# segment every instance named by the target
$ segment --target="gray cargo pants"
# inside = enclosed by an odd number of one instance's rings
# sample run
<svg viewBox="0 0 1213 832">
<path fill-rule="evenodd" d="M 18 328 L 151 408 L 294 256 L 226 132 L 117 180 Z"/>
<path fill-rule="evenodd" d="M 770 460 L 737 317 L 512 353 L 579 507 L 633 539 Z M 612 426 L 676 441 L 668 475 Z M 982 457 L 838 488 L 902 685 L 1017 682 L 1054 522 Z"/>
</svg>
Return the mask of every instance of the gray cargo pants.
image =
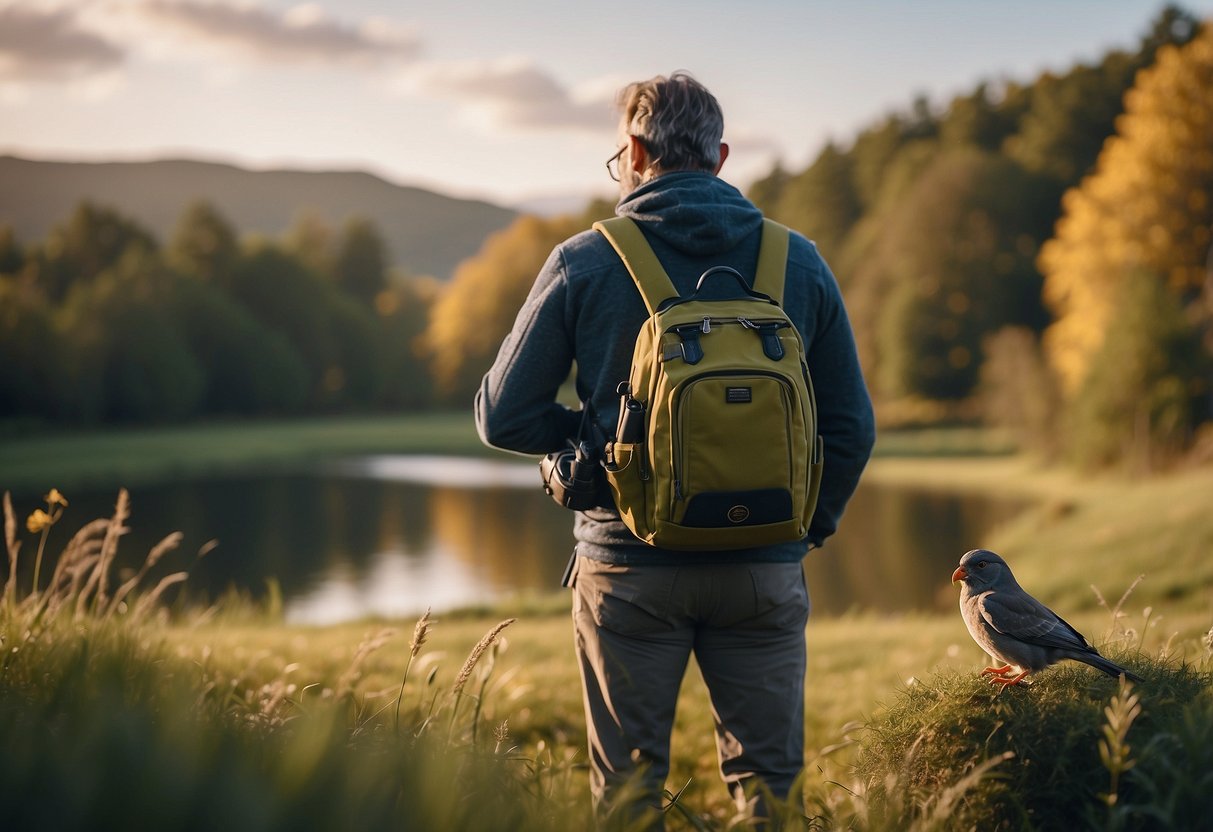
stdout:
<svg viewBox="0 0 1213 832">
<path fill-rule="evenodd" d="M 709 564 L 684 566 L 618 565 L 578 557 L 572 580 L 576 648 L 582 677 L 589 749 L 592 796 L 600 813 L 612 808 L 612 800 L 630 780 L 629 788 L 641 787 L 641 803 L 657 807 L 669 768 L 669 748 L 679 688 L 692 652 L 708 688 L 715 724 L 720 774 L 739 805 L 744 804 L 746 788 L 761 783 L 780 799 L 786 797 L 803 766 L 804 681 L 806 665 L 805 632 L 810 604 L 800 563 Z"/>
</svg>

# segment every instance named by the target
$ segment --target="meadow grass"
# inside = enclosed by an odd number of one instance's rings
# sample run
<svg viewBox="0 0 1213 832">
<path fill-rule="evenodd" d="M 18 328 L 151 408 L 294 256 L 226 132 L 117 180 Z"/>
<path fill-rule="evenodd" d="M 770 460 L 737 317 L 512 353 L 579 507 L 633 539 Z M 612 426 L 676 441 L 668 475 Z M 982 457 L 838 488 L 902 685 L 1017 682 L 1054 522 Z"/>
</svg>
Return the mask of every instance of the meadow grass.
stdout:
<svg viewBox="0 0 1213 832">
<path fill-rule="evenodd" d="M 369 621 L 316 628 L 285 625 L 278 612 L 230 597 L 207 609 L 170 610 L 149 602 L 157 588 L 119 581 L 89 583 L 106 548 L 113 517 L 78 543 L 88 569 L 48 577 L 41 590 L 5 591 L 0 627 L 0 731 L 7 743 L 0 769 L 0 802 L 14 827 L 107 828 L 140 816 L 161 827 L 255 829 L 393 826 L 432 829 L 580 829 L 590 822 L 580 695 L 566 595 L 432 616 L 425 621 Z M 984 659 L 957 615 L 854 615 L 810 621 L 805 784 L 809 829 L 1192 828 L 1213 809 L 1213 711 L 1208 657 L 1213 588 L 1205 562 L 1213 531 L 1206 495 L 1213 493 L 1213 470 L 1192 470 L 1149 481 L 1081 481 L 1017 456 L 975 459 L 882 457 L 870 469 L 876 480 L 1034 496 L 1030 509 L 977 544 L 1005 553 L 1026 587 L 1059 610 L 1102 649 L 1139 671 L 1147 682 L 1128 692 L 1087 667 L 1063 665 L 1040 675 L 1033 687 L 997 692 L 976 678 Z M 671 829 L 744 829 L 717 777 L 710 706 L 694 668 L 681 694 L 669 788 L 681 793 L 669 819 Z M 25 558 L 35 557 L 38 535 L 23 540 Z M 18 535 L 15 518 L 6 532 L 9 550 Z M 52 587 L 68 595 L 51 607 Z"/>
<path fill-rule="evenodd" d="M 4 498 L 4 541 L 11 568 L 0 596 L 0 735 L 5 736 L 5 754 L 0 756 L 0 796 L 5 828 L 61 830 L 127 828 L 266 830 L 392 828 L 498 830 L 579 828 L 589 823 L 588 802 L 568 784 L 575 766 L 536 743 L 527 757 L 512 738 L 502 706 L 512 702 L 495 673 L 503 635 L 515 621 L 506 618 L 479 635 L 452 678 L 439 675 L 425 648 L 432 625 L 428 616 L 418 621 L 409 640 L 382 665 L 376 658 L 396 637 L 393 628 L 376 627 L 330 653 L 295 642 L 274 654 L 254 642 L 233 647 L 218 638 L 192 642 L 171 632 L 244 634 L 259 618 L 246 604 L 182 612 L 176 622 L 159 600 L 163 584 L 140 586 L 145 570 L 118 582 L 111 573 L 116 547 L 128 518 L 126 493 L 120 493 L 114 517 L 87 525 L 72 538 L 48 581 L 18 587 L 16 566 L 24 543 L 7 494 Z M 29 532 L 41 535 L 61 515 L 42 512 L 28 520 Z M 147 561 L 165 558 L 171 547 L 156 546 Z M 282 661 L 295 652 L 312 657 L 308 663 Z M 52 510 L 62 498 L 54 491 L 46 500 Z"/>
</svg>

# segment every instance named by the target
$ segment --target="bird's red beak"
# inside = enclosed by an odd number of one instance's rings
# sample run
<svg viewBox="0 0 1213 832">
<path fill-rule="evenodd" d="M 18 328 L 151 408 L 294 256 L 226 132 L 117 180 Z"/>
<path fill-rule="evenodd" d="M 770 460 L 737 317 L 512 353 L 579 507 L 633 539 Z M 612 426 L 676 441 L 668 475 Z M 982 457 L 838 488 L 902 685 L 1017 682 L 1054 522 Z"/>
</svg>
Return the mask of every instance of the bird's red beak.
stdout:
<svg viewBox="0 0 1213 832">
<path fill-rule="evenodd" d="M 968 574 L 962 566 L 956 569 L 952 574 L 951 578 L 953 585 L 961 581 L 968 577 Z"/>
</svg>

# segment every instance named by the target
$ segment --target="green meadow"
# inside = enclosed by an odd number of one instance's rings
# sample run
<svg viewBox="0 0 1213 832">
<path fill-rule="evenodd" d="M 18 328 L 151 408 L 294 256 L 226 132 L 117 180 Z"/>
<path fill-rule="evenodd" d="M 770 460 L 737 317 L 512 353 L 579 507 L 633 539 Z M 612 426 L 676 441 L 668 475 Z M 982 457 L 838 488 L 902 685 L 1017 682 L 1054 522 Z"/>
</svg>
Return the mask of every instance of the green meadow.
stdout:
<svg viewBox="0 0 1213 832">
<path fill-rule="evenodd" d="M 323 627 L 288 626 L 274 600 L 257 604 L 232 595 L 207 608 L 180 608 L 156 598 L 159 588 L 105 573 L 126 517 L 116 517 L 78 530 L 68 515 L 47 532 L 48 549 L 71 549 L 67 568 L 43 571 L 38 591 L 10 579 L 0 621 L 0 732 L 7 738 L 0 768 L 0 804 L 12 828 L 232 828 L 580 829 L 590 824 L 582 713 L 565 593 L 413 620 L 369 621 Z M 997 692 L 976 676 L 986 662 L 956 614 L 852 615 L 809 621 L 805 814 L 798 829 L 1196 829 L 1213 804 L 1213 688 L 1210 684 L 1210 629 L 1213 625 L 1213 467 L 1195 467 L 1149 478 L 1080 478 L 1008 450 L 989 434 L 888 435 L 866 476 L 879 481 L 1029 497 L 1029 508 L 978 544 L 1005 554 L 1024 586 L 1060 612 L 1102 649 L 1147 679 L 1130 690 L 1084 666 L 1065 664 L 1040 674 L 1034 685 Z M 280 430 L 234 426 L 108 436 L 78 437 L 65 450 L 24 440 L 0 447 L 6 473 L 27 453 L 30 478 L 42 452 L 48 488 L 82 469 L 104 471 L 139 447 L 143 478 L 182 466 L 219 464 L 220 447 L 232 454 L 223 464 L 287 462 L 299 455 L 385 450 L 473 451 L 466 424 L 438 417 L 413 424 L 383 419 L 377 436 L 362 431 L 374 423 L 305 423 Z M 672 829 L 744 829 L 716 776 L 710 707 L 694 669 L 682 690 L 666 824 Z M 40 536 L 11 514 L 6 520 L 6 545 L 24 563 L 38 556 Z"/>
</svg>

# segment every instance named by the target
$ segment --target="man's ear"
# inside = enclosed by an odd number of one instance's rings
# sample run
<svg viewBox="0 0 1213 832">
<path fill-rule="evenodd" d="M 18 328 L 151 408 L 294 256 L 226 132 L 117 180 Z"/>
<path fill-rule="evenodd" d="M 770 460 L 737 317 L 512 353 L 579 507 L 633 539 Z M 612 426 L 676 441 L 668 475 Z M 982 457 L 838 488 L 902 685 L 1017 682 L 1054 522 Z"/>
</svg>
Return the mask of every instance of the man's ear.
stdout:
<svg viewBox="0 0 1213 832">
<path fill-rule="evenodd" d="M 721 142 L 719 161 L 715 169 L 714 174 L 719 174 L 729 154 L 729 144 Z"/>
<path fill-rule="evenodd" d="M 650 161 L 647 149 L 642 140 L 635 136 L 628 134 L 629 150 L 628 157 L 630 161 L 629 166 L 638 176 L 642 176 L 644 172 L 650 165 Z"/>
</svg>

